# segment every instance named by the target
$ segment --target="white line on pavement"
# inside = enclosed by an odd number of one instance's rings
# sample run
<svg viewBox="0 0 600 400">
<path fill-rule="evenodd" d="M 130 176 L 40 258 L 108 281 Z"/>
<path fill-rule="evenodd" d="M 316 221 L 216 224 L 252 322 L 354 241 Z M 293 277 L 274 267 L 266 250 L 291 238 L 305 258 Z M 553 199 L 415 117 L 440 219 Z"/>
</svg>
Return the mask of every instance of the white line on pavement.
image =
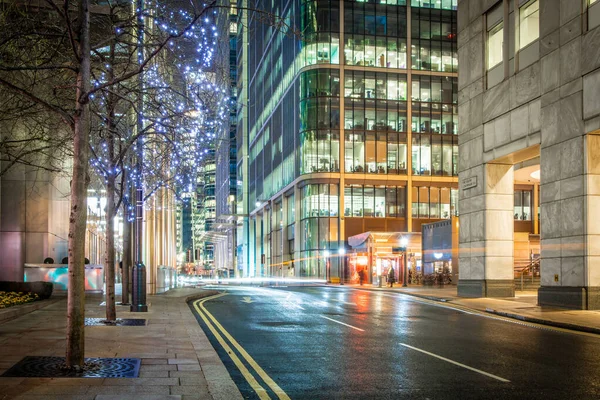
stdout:
<svg viewBox="0 0 600 400">
<path fill-rule="evenodd" d="M 305 310 L 303 307 L 297 304 L 295 304 L 291 302 L 284 302 L 286 303 L 281 303 L 283 307 L 290 309 L 296 309 Z"/>
<path fill-rule="evenodd" d="M 348 302 L 347 302 L 343 300 L 335 299 L 331 299 L 331 301 L 342 303 L 344 304 L 356 306 L 357 305 L 356 303 Z"/>
<path fill-rule="evenodd" d="M 289 298 L 292 296 L 292 293 L 289 293 L 287 297 L 286 295 L 285 301 L 287 302 L 283 303 L 282 303 L 284 307 L 292 308 L 296 308 L 301 310 L 305 310 L 303 307 L 298 304 L 291 302 L 293 301 Z"/>
<path fill-rule="evenodd" d="M 330 318 L 325 316 L 321 315 L 321 317 L 336 323 L 346 326 L 359 331 L 364 332 L 364 330 L 360 328 L 344 323 Z"/>
<path fill-rule="evenodd" d="M 481 374 L 498 380 L 507 383 L 511 381 L 497 376 L 477 369 L 460 363 L 446 358 L 424 350 L 402 343 L 399 344 L 403 346 L 423 353 L 442 360 L 453 364 L 467 369 Z"/>
</svg>

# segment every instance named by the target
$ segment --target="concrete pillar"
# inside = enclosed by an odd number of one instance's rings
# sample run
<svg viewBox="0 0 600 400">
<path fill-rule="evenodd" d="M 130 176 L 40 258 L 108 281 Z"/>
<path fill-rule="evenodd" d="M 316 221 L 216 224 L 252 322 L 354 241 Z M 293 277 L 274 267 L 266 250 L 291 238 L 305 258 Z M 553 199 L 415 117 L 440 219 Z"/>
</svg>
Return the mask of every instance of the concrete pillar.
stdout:
<svg viewBox="0 0 600 400">
<path fill-rule="evenodd" d="M 248 240 L 249 238 L 248 253 L 248 264 L 247 269 L 249 277 L 255 277 L 257 270 L 257 255 L 256 257 L 257 249 L 257 242 L 256 219 L 256 215 L 255 215 L 248 219 L 248 227 L 249 233 Z"/>
<path fill-rule="evenodd" d="M 600 139 L 600 135 L 588 134 L 542 148 L 542 173 L 541 208 L 542 214 L 541 249 L 542 253 L 541 270 L 541 284 L 538 301 L 540 305 L 556 306 L 579 309 L 600 309 Z"/>
<path fill-rule="evenodd" d="M 587 11 L 587 2 L 561 3 L 561 7 L 555 6 L 547 0 L 540 4 L 540 54 L 542 88 L 541 129 L 542 136 L 541 147 L 541 286 L 538 293 L 538 304 L 579 309 L 600 309 L 600 178 L 600 140 L 598 136 L 600 127 L 600 28 L 593 27 L 586 33 Z"/>
<path fill-rule="evenodd" d="M 305 262 L 304 257 L 305 255 L 301 252 L 302 248 L 301 246 L 303 230 L 301 220 L 301 211 L 302 189 L 295 185 L 294 188 L 295 216 L 294 234 L 295 238 L 294 243 L 294 251 L 295 255 L 294 272 L 296 278 L 300 277 L 302 267 Z"/>
<path fill-rule="evenodd" d="M 52 257 L 56 263 L 60 263 L 63 257 L 68 256 L 68 251 L 69 185 L 69 180 L 63 177 L 55 176 L 45 171 L 20 165 L 16 165 L 0 178 L 0 280 L 23 281 L 24 263 L 42 263 L 46 257 Z"/>
<path fill-rule="evenodd" d="M 262 256 L 261 256 L 263 249 L 261 248 L 262 244 L 262 233 L 263 235 L 262 226 L 262 214 L 256 213 L 254 220 L 254 233 L 253 237 L 254 243 L 254 251 L 255 277 L 261 277 L 263 272 L 262 267 Z"/>
<path fill-rule="evenodd" d="M 513 217 L 514 199 L 514 176 L 512 164 L 496 164 L 488 163 L 472 170 L 478 170 L 483 178 L 481 182 L 479 176 L 474 176 L 476 186 L 462 190 L 463 204 L 469 205 L 461 213 L 461 226 L 459 237 L 460 270 L 459 274 L 458 291 L 459 296 L 468 297 L 514 297 Z M 473 186 L 464 183 L 468 178 L 464 176 L 462 187 Z"/>
<path fill-rule="evenodd" d="M 145 222 L 143 230 L 144 240 L 144 256 L 143 261 L 145 262 L 146 270 L 146 278 L 147 294 L 156 294 L 156 270 L 157 268 L 155 256 L 156 252 L 154 240 L 155 238 L 155 195 L 146 201 L 148 204 L 152 204 L 152 207 L 144 212 L 144 220 Z"/>
</svg>

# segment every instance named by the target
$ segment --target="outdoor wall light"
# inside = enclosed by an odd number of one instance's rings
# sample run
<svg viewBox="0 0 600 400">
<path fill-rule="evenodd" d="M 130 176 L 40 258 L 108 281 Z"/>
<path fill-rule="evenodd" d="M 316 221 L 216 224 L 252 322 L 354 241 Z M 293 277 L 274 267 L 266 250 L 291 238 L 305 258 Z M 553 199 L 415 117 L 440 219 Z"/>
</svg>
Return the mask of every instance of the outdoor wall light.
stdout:
<svg viewBox="0 0 600 400">
<path fill-rule="evenodd" d="M 256 208 L 258 208 L 262 206 L 264 204 L 269 202 L 269 200 L 257 199 L 255 204 Z"/>
</svg>

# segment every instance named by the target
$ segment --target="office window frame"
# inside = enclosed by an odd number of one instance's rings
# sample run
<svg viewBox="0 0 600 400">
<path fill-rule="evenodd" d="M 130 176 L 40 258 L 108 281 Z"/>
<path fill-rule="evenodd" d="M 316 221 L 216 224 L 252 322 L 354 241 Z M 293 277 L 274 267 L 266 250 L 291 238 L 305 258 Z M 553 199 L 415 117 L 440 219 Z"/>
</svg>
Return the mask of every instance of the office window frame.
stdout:
<svg viewBox="0 0 600 400">
<path fill-rule="evenodd" d="M 539 39 L 539 0 L 532 0 L 519 7 L 519 49 L 523 49 L 525 48 Z M 533 22 L 532 19 L 537 19 L 537 24 L 532 24 L 536 31 L 534 36 L 527 34 L 532 32 L 530 29 L 524 29 L 526 25 L 529 28 L 531 23 Z M 538 7 L 533 11 L 532 10 L 529 14 L 525 15 L 530 9 L 530 8 L 535 5 Z"/>
<path fill-rule="evenodd" d="M 514 221 L 533 221 L 533 190 L 514 190 Z"/>
<path fill-rule="evenodd" d="M 588 10 L 587 14 L 588 20 L 588 31 L 600 26 L 600 0 L 588 0 Z"/>
<path fill-rule="evenodd" d="M 352 184 L 350 185 L 345 185 L 343 194 L 344 198 L 344 216 L 352 218 L 406 218 L 406 186 L 402 185 L 395 186 Z"/>
<path fill-rule="evenodd" d="M 449 219 L 453 216 L 458 216 L 457 204 L 458 200 L 458 189 L 450 187 L 424 186 L 412 186 L 412 219 L 427 219 L 438 220 Z"/>
<path fill-rule="evenodd" d="M 503 50 L 504 42 L 503 38 L 504 32 L 504 24 L 502 20 L 488 30 L 486 43 L 487 49 L 487 71 L 491 70 L 503 63 Z M 494 43 L 490 43 L 492 38 L 497 42 L 497 39 L 500 38 L 500 47 L 496 46 L 497 43 Z M 495 60 L 498 55 L 497 51 L 499 51 L 499 61 L 495 62 L 492 60 L 492 54 L 494 54 L 494 60 Z M 491 49 L 497 50 L 492 53 Z"/>
</svg>

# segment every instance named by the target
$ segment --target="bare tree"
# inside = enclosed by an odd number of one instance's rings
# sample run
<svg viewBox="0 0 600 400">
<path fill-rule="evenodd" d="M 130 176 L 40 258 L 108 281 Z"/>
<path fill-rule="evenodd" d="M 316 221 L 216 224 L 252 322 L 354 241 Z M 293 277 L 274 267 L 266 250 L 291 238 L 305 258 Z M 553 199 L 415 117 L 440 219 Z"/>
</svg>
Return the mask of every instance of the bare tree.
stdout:
<svg viewBox="0 0 600 400">
<path fill-rule="evenodd" d="M 142 90 L 133 80 L 124 81 L 114 86 L 97 91 L 91 103 L 94 122 L 91 131 L 92 165 L 102 179 L 106 192 L 106 228 L 107 241 L 105 262 L 106 280 L 106 321 L 113 322 L 116 318 L 114 289 L 115 275 L 114 218 L 122 202 L 126 200 L 127 186 L 144 185 L 147 198 L 163 187 L 172 188 L 185 177 L 191 181 L 202 149 L 210 143 L 204 135 L 208 125 L 213 129 L 227 121 L 223 106 L 226 100 L 225 92 L 207 78 L 213 75 L 198 71 L 189 75 L 189 63 L 185 62 L 186 55 L 194 51 L 181 52 L 186 40 L 180 40 L 179 50 L 168 49 L 154 59 L 145 72 Z M 135 64 L 131 62 L 132 54 L 128 52 L 117 53 L 115 49 L 126 49 L 127 43 L 115 41 L 108 44 L 106 54 L 96 51 L 92 53 L 101 60 L 98 64 L 104 67 L 98 75 L 110 80 L 121 71 L 125 71 Z M 143 140 L 142 151 L 149 157 L 144 157 L 144 176 L 138 177 L 126 161 L 139 149 L 133 144 Z M 144 114 L 145 125 L 138 129 L 136 115 Z M 123 276 L 128 275 L 128 264 L 123 270 Z M 138 108 L 142 102 L 143 109 Z"/>
<path fill-rule="evenodd" d="M 1 174 L 18 163 L 52 171 L 60 171 L 64 158 L 72 155 L 71 196 L 68 243 L 69 255 L 68 313 L 66 367 L 80 370 L 84 365 L 84 257 L 90 148 L 96 171 L 103 171 L 108 195 L 107 222 L 112 223 L 126 181 L 135 185 L 143 185 L 150 194 L 159 188 L 185 183 L 185 171 L 192 166 L 189 150 L 200 157 L 202 144 L 213 137 L 217 117 L 224 111 L 218 101 L 212 102 L 203 93 L 219 95 L 215 82 L 203 74 L 213 56 L 211 48 L 217 44 L 215 21 L 219 10 L 228 10 L 229 6 L 219 4 L 214 0 L 205 3 L 153 0 L 151 6 L 130 8 L 131 4 L 116 0 L 94 5 L 91 0 L 22 0 L 0 2 L 0 104 L 7 106 L 0 122 L 4 129 L 0 142 Z M 139 177 L 124 162 L 140 140 L 146 157 L 146 173 Z M 192 79 L 186 65 L 174 54 L 186 52 L 186 40 L 197 43 L 194 69 L 198 71 L 197 79 Z M 114 242 L 107 245 L 113 252 L 107 255 L 107 282 L 114 288 L 114 259 Z M 265 17 L 267 22 L 282 30 L 287 26 L 284 19 Z M 143 117 L 142 129 L 130 130 L 132 118 Z M 114 241 L 114 231 L 110 227 L 106 239 Z M 114 312 L 107 309 L 107 318 L 114 318 Z M 114 304 L 114 289 L 108 294 Z"/>
<path fill-rule="evenodd" d="M 90 0 L 56 2 L 48 1 L 1 2 L 0 83 L 2 94 L 9 94 L 39 116 L 39 132 L 49 132 L 51 128 L 43 117 L 50 115 L 53 122 L 59 125 L 61 132 L 68 132 L 73 144 L 73 161 L 71 187 L 71 204 L 69 222 L 69 253 L 68 316 L 66 362 L 68 368 L 81 369 L 84 363 L 84 252 L 86 221 L 86 194 L 89 177 L 88 173 L 90 122 L 90 101 L 100 90 L 109 90 L 135 77 L 149 66 L 154 58 L 166 49 L 172 41 L 185 36 L 196 24 L 203 14 L 209 11 L 214 2 L 200 9 L 196 9 L 178 26 L 169 26 L 167 30 L 155 26 L 159 34 L 145 42 L 144 57 L 136 60 L 136 64 L 92 86 L 92 48 L 98 49 L 106 38 L 121 35 L 128 27 L 111 26 L 110 11 L 104 7 L 92 6 Z M 21 150 L 20 155 L 6 156 L 8 162 L 21 161 L 34 163 L 22 153 L 28 150 Z M 3 158 L 13 141 L 3 140 Z M 138 11 L 136 22 L 147 16 L 144 9 Z M 33 145 L 44 144 L 44 136 L 29 142 Z M 94 30 L 89 29 L 93 19 Z M 135 25 L 129 32 L 135 32 Z"/>
</svg>

